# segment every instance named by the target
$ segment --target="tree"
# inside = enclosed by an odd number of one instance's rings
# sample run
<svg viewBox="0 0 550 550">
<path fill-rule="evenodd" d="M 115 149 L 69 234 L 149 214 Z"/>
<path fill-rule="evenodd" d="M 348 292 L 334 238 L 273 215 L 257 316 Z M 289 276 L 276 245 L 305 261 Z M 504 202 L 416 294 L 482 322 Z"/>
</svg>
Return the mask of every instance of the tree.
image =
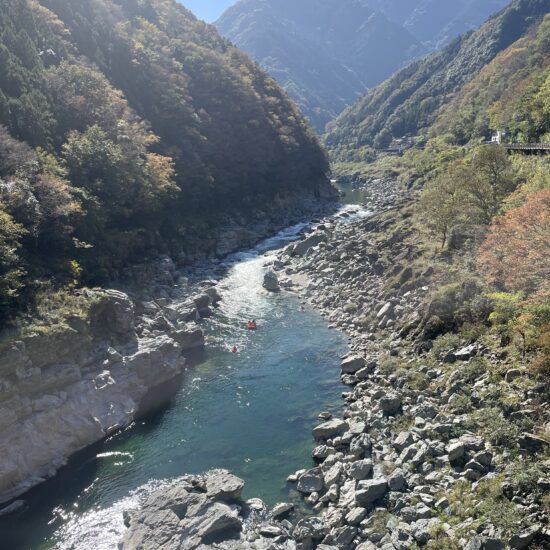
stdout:
<svg viewBox="0 0 550 550">
<path fill-rule="evenodd" d="M 420 201 L 420 207 L 423 214 L 427 227 L 438 235 L 441 240 L 441 249 L 444 248 L 451 229 L 455 226 L 463 219 L 465 195 L 460 175 L 460 168 L 456 165 L 452 168 L 429 182 L 423 192 Z"/>
<path fill-rule="evenodd" d="M 524 290 L 531 292 L 550 289 L 550 248 L 549 244 L 550 226 L 550 188 L 530 194 L 524 205 L 512 209 L 494 221 L 485 240 L 480 249 L 478 260 L 480 270 L 484 273 L 489 282 L 510 290 Z"/>
<path fill-rule="evenodd" d="M 8 213 L 4 211 L 0 202 L 0 323 L 8 317 L 17 297 L 19 291 L 23 283 L 22 281 L 24 273 L 18 254 L 18 250 L 21 245 L 20 240 L 25 232 L 23 227 L 15 222 Z"/>
<path fill-rule="evenodd" d="M 469 197 L 470 204 L 477 212 L 481 224 L 488 225 L 499 210 L 503 199 L 515 189 L 516 181 L 510 160 L 506 151 L 498 145 L 484 145 L 474 150 L 469 170 L 464 175 L 465 179 L 464 184 L 465 190 Z"/>
</svg>

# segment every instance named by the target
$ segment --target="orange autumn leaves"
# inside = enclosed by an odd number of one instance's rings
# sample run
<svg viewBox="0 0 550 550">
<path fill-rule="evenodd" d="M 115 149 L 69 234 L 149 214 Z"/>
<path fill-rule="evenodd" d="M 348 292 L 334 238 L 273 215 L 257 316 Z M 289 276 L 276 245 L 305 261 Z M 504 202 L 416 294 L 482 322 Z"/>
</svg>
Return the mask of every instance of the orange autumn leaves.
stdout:
<svg viewBox="0 0 550 550">
<path fill-rule="evenodd" d="M 485 240 L 480 249 L 478 259 L 480 269 L 491 283 L 509 290 L 536 293 L 550 290 L 550 189 L 544 189 L 528 195 L 525 203 L 508 211 L 494 221 Z"/>
</svg>

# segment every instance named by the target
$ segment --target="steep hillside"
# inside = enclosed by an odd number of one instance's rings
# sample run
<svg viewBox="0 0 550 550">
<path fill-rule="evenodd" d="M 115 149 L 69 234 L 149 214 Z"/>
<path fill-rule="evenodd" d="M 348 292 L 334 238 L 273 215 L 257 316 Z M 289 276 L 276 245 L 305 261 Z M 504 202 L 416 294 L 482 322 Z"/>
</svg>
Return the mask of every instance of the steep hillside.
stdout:
<svg viewBox="0 0 550 550">
<path fill-rule="evenodd" d="M 543 0 L 514 0 L 510 6 L 492 18 L 477 31 L 459 38 L 442 50 L 401 70 L 381 85 L 371 91 L 339 117 L 331 126 L 326 137 L 326 143 L 338 160 L 360 159 L 370 147 L 384 148 L 393 137 L 422 134 L 435 122 L 440 108 L 448 103 L 459 90 L 474 77 L 501 52 L 525 34 L 531 26 L 541 19 L 548 10 L 548 3 Z"/>
<path fill-rule="evenodd" d="M 173 0 L 7 0 L 0 14 L 0 214 L 3 223 L 0 228 L 0 319 L 13 307 L 26 303 L 43 281 L 101 283 L 119 274 L 130 262 L 152 251 L 184 248 L 193 232 L 204 235 L 234 211 L 249 212 L 270 203 L 279 195 L 314 196 L 326 183 L 327 161 L 312 132 L 279 87 L 242 53 Z"/>
<path fill-rule="evenodd" d="M 318 129 L 323 129 L 324 125 L 369 87 L 377 84 L 406 62 L 424 51 L 418 41 L 399 25 L 391 22 L 383 15 L 370 9 L 366 2 L 353 0 L 326 0 L 322 2 L 307 0 L 300 2 L 265 0 L 243 0 L 226 11 L 216 24 L 221 33 L 254 58 L 284 87 Z"/>
<path fill-rule="evenodd" d="M 368 4 L 374 9 L 384 13 L 390 20 L 402 25 L 414 36 L 432 50 L 442 47 L 458 35 L 477 27 L 490 16 L 509 4 L 511 0 L 391 0 L 387 1 L 379 0 L 368 0 Z"/>
<path fill-rule="evenodd" d="M 547 15 L 541 24 L 532 28 L 528 33 L 498 55 L 455 95 L 451 102 L 442 109 L 434 126 L 430 131 L 430 136 L 449 134 L 453 143 L 464 144 L 488 136 L 493 131 L 499 130 L 507 132 L 507 139 L 520 142 L 550 142 L 550 105 L 548 101 L 550 94 L 550 15 Z"/>
</svg>

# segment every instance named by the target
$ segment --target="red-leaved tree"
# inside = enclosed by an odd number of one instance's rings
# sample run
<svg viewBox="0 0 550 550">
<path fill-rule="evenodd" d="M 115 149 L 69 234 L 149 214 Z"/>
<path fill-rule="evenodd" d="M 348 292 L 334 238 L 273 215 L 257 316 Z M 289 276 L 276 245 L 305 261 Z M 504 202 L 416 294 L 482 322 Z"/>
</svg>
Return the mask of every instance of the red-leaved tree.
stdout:
<svg viewBox="0 0 550 550">
<path fill-rule="evenodd" d="M 508 290 L 533 292 L 550 289 L 550 189 L 545 189 L 529 195 L 525 204 L 510 210 L 503 215 L 495 219 L 483 244 L 480 249 L 478 261 L 480 269 L 487 277 L 490 282 Z"/>
</svg>

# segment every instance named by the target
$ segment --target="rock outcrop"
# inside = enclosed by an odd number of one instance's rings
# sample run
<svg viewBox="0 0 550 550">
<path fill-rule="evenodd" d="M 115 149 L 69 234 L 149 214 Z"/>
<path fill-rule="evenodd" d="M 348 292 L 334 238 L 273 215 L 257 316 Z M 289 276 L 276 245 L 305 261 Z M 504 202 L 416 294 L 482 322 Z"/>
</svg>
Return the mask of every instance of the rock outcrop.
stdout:
<svg viewBox="0 0 550 550">
<path fill-rule="evenodd" d="M 138 318 L 133 301 L 124 293 L 112 290 L 85 291 L 83 299 L 88 309 L 54 326 L 32 330 L 7 343 L 0 355 L 0 502 L 6 502 L 55 474 L 56 470 L 65 464 L 71 455 L 130 423 L 154 403 L 149 397 L 156 392 L 155 404 L 168 399 L 173 389 L 165 386 L 180 375 L 185 365 L 184 351 L 205 345 L 202 329 L 193 323 L 164 320 L 164 334 L 141 330 L 151 319 Z M 156 323 L 160 321 L 159 312 L 155 309 Z"/>
<path fill-rule="evenodd" d="M 240 496 L 245 482 L 225 470 L 216 470 L 201 476 L 187 476 L 176 480 L 167 487 L 150 495 L 142 504 L 139 510 L 125 514 L 125 523 L 128 528 L 119 545 L 119 550 L 207 550 L 217 548 L 240 550 L 266 549 L 295 550 L 296 546 L 290 540 L 289 529 L 290 523 L 283 518 L 292 510 L 292 505 L 283 502 L 274 508 L 273 514 L 269 514 L 264 503 L 258 499 L 243 501 Z"/>
</svg>

